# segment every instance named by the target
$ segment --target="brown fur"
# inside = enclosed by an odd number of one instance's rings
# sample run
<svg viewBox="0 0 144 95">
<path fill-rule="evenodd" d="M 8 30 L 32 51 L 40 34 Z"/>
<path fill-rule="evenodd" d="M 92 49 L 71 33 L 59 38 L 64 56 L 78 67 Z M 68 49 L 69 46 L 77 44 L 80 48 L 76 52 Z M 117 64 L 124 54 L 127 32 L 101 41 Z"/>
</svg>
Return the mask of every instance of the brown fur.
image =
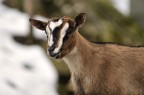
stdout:
<svg viewBox="0 0 144 95">
<path fill-rule="evenodd" d="M 63 58 L 65 60 L 69 67 L 72 75 L 72 81 L 76 95 L 144 95 L 144 48 L 142 47 L 130 47 L 111 44 L 94 44 L 89 42 L 84 38 L 77 32 L 74 33 L 75 38 L 71 39 L 76 41 L 75 46 L 72 46 L 73 50 Z"/>
<path fill-rule="evenodd" d="M 68 33 L 66 37 L 63 41 L 63 45 L 61 49 L 61 52 L 57 55 L 58 57 L 56 58 L 62 58 L 68 65 L 70 69 L 72 77 L 72 82 L 74 89 L 75 94 L 78 95 L 144 95 L 144 47 L 131 47 L 113 44 L 97 44 L 91 43 L 84 38 L 76 31 L 85 21 L 86 17 L 85 13 L 81 13 L 73 20 L 69 17 L 65 16 L 61 18 L 64 22 L 64 23 L 68 22 L 69 24 L 69 30 L 67 30 Z M 37 28 L 41 30 L 45 30 L 47 23 L 38 20 L 30 19 L 31 24 L 33 25 Z M 53 17 L 52 21 L 57 21 L 58 19 Z"/>
</svg>

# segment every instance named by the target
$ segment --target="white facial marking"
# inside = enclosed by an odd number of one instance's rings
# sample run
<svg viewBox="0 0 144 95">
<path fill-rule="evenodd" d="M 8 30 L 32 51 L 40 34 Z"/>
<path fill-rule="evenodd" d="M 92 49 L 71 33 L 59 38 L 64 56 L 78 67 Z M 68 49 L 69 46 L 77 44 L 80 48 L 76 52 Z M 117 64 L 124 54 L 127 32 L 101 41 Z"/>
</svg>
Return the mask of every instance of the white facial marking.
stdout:
<svg viewBox="0 0 144 95">
<path fill-rule="evenodd" d="M 49 45 L 50 46 L 52 46 L 54 42 L 53 41 L 53 36 L 50 36 Z"/>
<path fill-rule="evenodd" d="M 51 20 L 50 25 L 50 29 L 53 31 L 56 27 L 61 25 L 63 23 L 61 19 L 57 22 L 52 22 Z"/>
<path fill-rule="evenodd" d="M 49 28 L 49 26 L 46 27 L 46 31 L 48 34 L 48 45 L 51 46 L 52 46 L 54 42 L 53 41 L 53 37 Z"/>
<path fill-rule="evenodd" d="M 50 39 L 51 31 L 50 30 L 48 25 L 47 24 L 46 31 L 48 35 L 48 42 Z"/>
<path fill-rule="evenodd" d="M 58 42 L 58 46 L 54 49 L 53 53 L 58 53 L 63 43 L 63 39 L 65 35 L 68 28 L 69 28 L 69 25 L 70 24 L 66 23 L 65 24 L 61 30 L 60 33 L 60 37 Z"/>
</svg>

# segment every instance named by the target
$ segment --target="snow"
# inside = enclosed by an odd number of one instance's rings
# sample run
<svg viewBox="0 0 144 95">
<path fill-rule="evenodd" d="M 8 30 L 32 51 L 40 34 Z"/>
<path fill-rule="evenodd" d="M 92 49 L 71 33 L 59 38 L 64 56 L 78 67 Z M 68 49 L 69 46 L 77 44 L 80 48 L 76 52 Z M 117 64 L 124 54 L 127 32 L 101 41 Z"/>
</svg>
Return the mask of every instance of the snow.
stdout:
<svg viewBox="0 0 144 95">
<path fill-rule="evenodd" d="M 130 0 L 111 0 L 113 5 L 114 5 L 114 7 L 120 11 L 122 13 L 127 16 L 130 14 Z"/>
<path fill-rule="evenodd" d="M 1 22 L 0 27 L 0 29 L 3 30 L 2 32 L 8 31 L 7 32 L 13 35 L 25 36 L 28 35 L 29 31 L 28 28 L 29 30 L 29 16 L 26 14 L 22 13 L 15 9 L 11 9 L 1 4 L 0 5 L 0 24 Z M 46 37 L 44 33 L 42 31 L 38 30 L 37 31 L 34 27 L 34 36 L 39 39 L 46 39 Z M 44 17 L 40 16 L 36 16 L 33 18 L 39 19 L 45 21 L 49 20 L 48 19 Z"/>
<path fill-rule="evenodd" d="M 58 77 L 57 72 L 52 64 L 52 62 L 48 59 L 46 54 L 44 50 L 39 46 L 35 45 L 30 46 L 26 46 L 18 43 L 13 40 L 13 35 L 26 36 L 28 33 L 28 27 L 29 23 L 28 19 L 29 19 L 28 15 L 25 14 L 18 11 L 14 9 L 11 9 L 3 5 L 0 0 L 0 95 L 58 95 L 57 90 L 56 92 L 57 81 Z M 37 30 L 35 30 L 35 37 L 41 39 L 45 39 L 45 37 L 46 37 L 44 33 Z M 36 18 L 44 20 L 48 20 L 45 18 L 40 16 L 36 16 Z"/>
</svg>

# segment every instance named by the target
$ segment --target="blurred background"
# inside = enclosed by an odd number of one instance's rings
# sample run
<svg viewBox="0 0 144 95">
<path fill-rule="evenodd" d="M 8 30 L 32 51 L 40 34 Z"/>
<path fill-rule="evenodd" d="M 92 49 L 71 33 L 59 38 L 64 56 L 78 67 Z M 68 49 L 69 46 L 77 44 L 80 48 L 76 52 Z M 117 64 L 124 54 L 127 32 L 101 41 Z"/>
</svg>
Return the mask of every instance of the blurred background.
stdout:
<svg viewBox="0 0 144 95">
<path fill-rule="evenodd" d="M 83 26 L 79 31 L 81 34 L 89 40 L 95 42 L 112 42 L 127 45 L 137 46 L 140 45 L 144 45 L 144 0 L 0 0 L 0 95 L 73 95 L 72 89 L 70 85 L 70 75 L 68 67 L 61 61 L 56 61 L 50 58 L 46 53 L 47 43 L 47 39 L 45 33 L 36 29 L 31 26 L 29 22 L 29 18 L 35 18 L 40 20 L 47 21 L 51 17 L 55 16 L 60 17 L 65 15 L 69 16 L 73 18 L 81 12 L 85 12 L 87 14 L 87 18 L 86 22 Z"/>
</svg>

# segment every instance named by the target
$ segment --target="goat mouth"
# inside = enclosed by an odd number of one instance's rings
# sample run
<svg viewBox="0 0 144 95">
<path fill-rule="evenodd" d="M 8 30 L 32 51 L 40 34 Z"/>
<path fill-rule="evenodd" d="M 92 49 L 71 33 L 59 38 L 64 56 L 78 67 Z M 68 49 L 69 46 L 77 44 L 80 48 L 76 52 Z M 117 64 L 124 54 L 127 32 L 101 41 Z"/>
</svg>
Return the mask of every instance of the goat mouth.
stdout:
<svg viewBox="0 0 144 95">
<path fill-rule="evenodd" d="M 60 52 L 56 54 L 54 58 L 57 59 L 59 59 L 61 54 L 61 52 Z"/>
<path fill-rule="evenodd" d="M 49 52 L 50 57 L 57 59 L 59 59 L 61 54 L 61 52 L 55 53 L 56 54 L 52 53 Z"/>
</svg>

